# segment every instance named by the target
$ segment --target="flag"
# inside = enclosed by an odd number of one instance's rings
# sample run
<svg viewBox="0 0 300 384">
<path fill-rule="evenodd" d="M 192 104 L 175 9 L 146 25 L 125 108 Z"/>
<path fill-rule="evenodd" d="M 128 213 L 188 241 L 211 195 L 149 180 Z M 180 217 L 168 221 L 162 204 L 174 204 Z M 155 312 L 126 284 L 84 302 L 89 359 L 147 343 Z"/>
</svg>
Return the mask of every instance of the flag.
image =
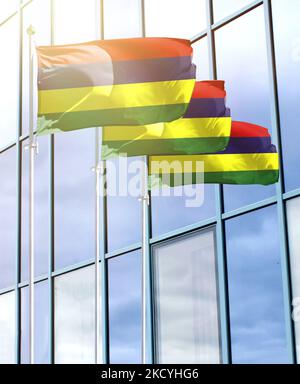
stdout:
<svg viewBox="0 0 300 384">
<path fill-rule="evenodd" d="M 160 178 L 163 184 L 171 186 L 176 186 L 186 184 L 196 184 L 197 180 L 201 180 L 200 172 L 204 173 L 204 183 L 229 184 L 254 184 L 269 185 L 277 182 L 279 177 L 279 158 L 275 147 L 271 142 L 271 138 L 267 129 L 256 125 L 240 122 L 233 122 L 229 144 L 225 151 L 219 152 L 215 154 L 211 154 L 184 156 L 154 156 L 150 157 L 150 163 L 149 172 L 152 177 L 155 176 Z M 201 165 L 203 163 L 204 170 Z"/>
<path fill-rule="evenodd" d="M 185 154 L 190 154 L 209 153 L 224 150 L 228 144 L 231 130 L 231 123 L 230 112 L 226 105 L 225 101 L 226 93 L 224 85 L 224 81 L 202 81 L 196 82 L 192 97 L 190 101 L 189 106 L 183 118 L 171 122 L 154 124 L 139 126 L 108 126 L 103 128 L 103 135 L 102 142 L 103 146 L 102 157 L 107 158 L 114 155 L 122 153 L 128 156 L 150 155 Z"/>
<path fill-rule="evenodd" d="M 40 130 L 58 130 L 66 131 L 89 127 L 94 127 L 106 125 L 138 125 L 169 121 L 182 117 L 188 107 L 195 83 L 195 66 L 192 62 L 192 49 L 190 41 L 181 39 L 163 38 L 134 38 L 130 39 L 105 40 L 71 45 L 49 46 L 42 46 L 37 48 L 38 63 L 38 113 Z"/>
</svg>

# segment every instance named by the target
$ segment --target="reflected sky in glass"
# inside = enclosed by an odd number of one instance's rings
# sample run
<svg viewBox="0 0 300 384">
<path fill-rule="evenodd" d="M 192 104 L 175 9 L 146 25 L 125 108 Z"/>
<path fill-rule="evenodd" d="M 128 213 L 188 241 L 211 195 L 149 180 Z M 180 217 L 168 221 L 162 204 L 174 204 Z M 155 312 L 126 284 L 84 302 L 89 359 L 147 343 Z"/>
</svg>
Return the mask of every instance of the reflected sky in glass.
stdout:
<svg viewBox="0 0 300 384">
<path fill-rule="evenodd" d="M 288 229 L 289 237 L 290 263 L 291 267 L 292 283 L 292 292 L 294 303 L 294 309 L 295 315 L 294 320 L 296 343 L 298 361 L 300 364 L 300 319 L 299 315 L 300 301 L 300 257 L 299 259 L 300 251 L 300 198 L 296 198 L 288 201 L 287 204 Z"/>
<path fill-rule="evenodd" d="M 167 364 L 202 363 L 220 363 L 220 350 L 216 267 L 214 247 L 214 233 L 212 229 L 208 231 L 200 232 L 171 241 L 158 246 L 154 247 L 154 293 L 156 321 L 156 357 L 158 362 Z"/>
<path fill-rule="evenodd" d="M 16 321 L 15 310 L 15 292 L 11 292 L 6 294 L 0 295 L 0 364 L 13 364 L 15 360 L 15 325 Z"/>
<path fill-rule="evenodd" d="M 245 15 L 216 32 L 216 46 L 218 79 L 226 79 L 227 99 L 228 106 L 231 108 L 232 118 L 235 120 L 248 122 L 264 126 L 271 130 L 270 93 L 269 89 L 265 29 L 263 8 L 259 7 L 250 13 Z M 251 204 L 269 197 L 275 194 L 275 186 L 229 186 L 224 186 L 225 210 L 233 210 L 241 207 L 245 205 Z"/>
<path fill-rule="evenodd" d="M 54 26 L 55 32 L 55 44 L 69 44 L 95 40 L 97 33 L 97 28 L 96 24 L 97 20 L 97 9 L 95 0 L 54 0 L 55 20 Z"/>
<path fill-rule="evenodd" d="M 91 170 L 95 163 L 95 143 L 94 145 L 95 133 L 93 128 L 65 133 L 59 133 L 55 135 L 55 180 L 54 184 L 55 188 L 55 268 L 57 269 L 83 261 L 94 257 L 95 241 L 95 173 Z"/>
<path fill-rule="evenodd" d="M 1 0 L 0 3 L 0 23 L 3 21 L 13 13 L 17 10 L 18 6 L 18 1 L 20 0 Z"/>
<path fill-rule="evenodd" d="M 94 364 L 94 357 L 95 313 L 95 301 L 94 266 L 90 266 L 55 278 L 55 289 L 54 293 L 55 297 L 55 344 L 55 363 L 58 364 Z"/>
<path fill-rule="evenodd" d="M 213 0 L 213 8 L 214 20 L 215 22 L 220 20 L 243 8 L 244 7 L 253 2 L 253 0 Z"/>
<path fill-rule="evenodd" d="M 141 31 L 141 15 L 140 0 L 104 0 L 104 31 L 105 39 L 123 38 L 140 37 L 142 32 Z"/>
<path fill-rule="evenodd" d="M 279 237 L 277 220 L 276 205 L 231 220 L 226 223 L 228 276 L 229 282 L 229 299 L 231 326 L 232 358 L 234 363 L 288 363 L 288 358 L 284 316 L 282 278 L 280 256 Z"/>
<path fill-rule="evenodd" d="M 16 225 L 17 211 L 17 204 L 16 169 L 16 148 L 14 147 L 0 154 L 0 175 L 1 179 L 0 188 L 0 289 L 13 285 L 15 281 L 16 255 L 17 223 Z"/>
<path fill-rule="evenodd" d="M 0 133 L 0 149 L 15 141 L 17 129 L 19 121 L 19 50 L 19 46 L 18 39 L 19 35 L 18 30 L 18 17 L 15 16 L 0 27 L 0 43 L 1 51 L 6 53 L 1 55 L 0 88 L 0 97 L 1 101 L 0 106 Z"/>
<path fill-rule="evenodd" d="M 108 260 L 109 286 L 109 317 L 110 321 L 109 325 L 110 333 L 110 363 L 114 364 L 118 363 L 123 364 L 141 363 L 141 269 L 141 251 L 136 251 L 131 253 L 127 254 Z"/>
<path fill-rule="evenodd" d="M 299 21 L 300 9 L 300 0 L 289 0 L 288 3 L 280 0 L 272 0 L 275 41 L 279 93 L 281 125 L 281 131 L 283 150 L 283 158 L 285 169 L 285 180 L 286 190 L 289 191 L 300 187 L 299 168 L 300 157 L 299 146 L 300 135 L 299 130 L 298 117 L 300 93 L 300 25 Z"/>
<path fill-rule="evenodd" d="M 50 245 L 49 234 L 49 194 L 50 190 L 49 181 L 49 136 L 38 137 L 39 153 L 35 158 L 35 229 L 35 275 L 39 276 L 47 273 L 48 269 L 49 245 Z M 22 222 L 21 275 L 21 280 L 25 281 L 29 279 L 28 270 L 28 254 L 29 250 L 28 246 L 29 232 L 29 193 L 28 189 L 29 181 L 29 150 L 25 148 L 28 143 L 28 139 L 22 143 Z"/>
<path fill-rule="evenodd" d="M 145 0 L 146 30 L 147 36 L 172 37 L 184 38 L 189 39 L 206 28 L 206 0 L 184 0 L 186 1 L 178 0 Z"/>
<path fill-rule="evenodd" d="M 141 242 L 141 228 L 142 224 L 141 219 L 141 204 L 139 201 L 139 196 L 123 196 L 118 187 L 116 196 L 107 195 L 107 203 L 108 251 L 112 251 L 136 243 Z M 108 190 L 112 189 L 114 184 L 112 184 L 116 176 L 118 181 L 120 173 L 120 163 L 118 159 L 110 159 L 107 163 L 107 184 Z M 134 162 L 141 159 L 137 157 L 131 157 L 127 159 L 128 161 L 128 167 Z M 129 181 L 132 180 L 135 175 L 127 168 L 127 176 Z M 120 184 L 123 187 L 130 184 L 124 181 Z M 126 172 L 123 167 L 122 171 Z"/>
<path fill-rule="evenodd" d="M 35 359 L 35 364 L 47 364 L 49 361 L 49 289 L 48 280 L 35 285 L 35 341 L 34 345 Z M 21 364 L 29 364 L 29 298 L 28 292 L 29 293 L 28 287 L 26 287 L 21 290 Z"/>
</svg>

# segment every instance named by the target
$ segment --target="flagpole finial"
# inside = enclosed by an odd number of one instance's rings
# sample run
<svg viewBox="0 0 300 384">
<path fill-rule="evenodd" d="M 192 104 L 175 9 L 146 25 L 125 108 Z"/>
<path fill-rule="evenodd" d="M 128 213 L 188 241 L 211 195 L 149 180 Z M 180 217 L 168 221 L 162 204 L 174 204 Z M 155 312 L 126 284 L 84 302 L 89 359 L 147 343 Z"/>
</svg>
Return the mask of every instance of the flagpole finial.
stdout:
<svg viewBox="0 0 300 384">
<path fill-rule="evenodd" d="M 31 24 L 27 29 L 27 34 L 31 36 L 35 34 L 35 30 L 33 26 Z"/>
</svg>

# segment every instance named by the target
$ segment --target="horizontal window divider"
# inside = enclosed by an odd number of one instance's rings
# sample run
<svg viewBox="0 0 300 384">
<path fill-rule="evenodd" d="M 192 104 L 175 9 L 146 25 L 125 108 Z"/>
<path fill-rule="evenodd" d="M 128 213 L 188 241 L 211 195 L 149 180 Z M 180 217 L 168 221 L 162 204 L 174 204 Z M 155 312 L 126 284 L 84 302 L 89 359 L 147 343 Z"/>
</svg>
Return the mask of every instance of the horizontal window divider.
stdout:
<svg viewBox="0 0 300 384">
<path fill-rule="evenodd" d="M 43 274 L 43 275 L 36 277 L 35 276 L 34 283 L 35 284 L 48 280 L 48 276 L 47 274 Z M 29 285 L 29 281 L 27 280 L 24 281 L 18 284 L 18 288 L 23 288 Z"/>
<path fill-rule="evenodd" d="M 289 192 L 284 193 L 283 196 L 283 200 L 288 200 L 298 197 L 300 197 L 300 188 Z"/>
<path fill-rule="evenodd" d="M 207 29 L 204 30 L 198 34 L 197 34 L 190 39 L 191 43 L 195 43 L 204 38 L 207 36 Z"/>
<path fill-rule="evenodd" d="M 14 286 L 10 286 L 5 288 L 0 289 L 0 296 L 14 291 L 16 290 L 16 287 Z"/>
<path fill-rule="evenodd" d="M 253 212 L 262 208 L 269 207 L 267 206 L 275 205 L 277 202 L 277 198 L 278 197 L 274 196 L 273 197 L 259 201 L 259 202 L 245 206 L 242 207 L 233 211 L 227 212 L 222 214 L 222 220 L 226 220 L 240 216 L 241 216 L 250 212 Z"/>
<path fill-rule="evenodd" d="M 150 244 L 156 244 L 160 242 L 174 238 L 182 235 L 187 234 L 190 232 L 193 232 L 197 230 L 205 229 L 210 226 L 214 225 L 217 223 L 217 219 L 218 218 L 214 217 L 209 219 L 203 220 L 194 224 L 189 225 L 167 233 L 150 239 Z"/>
<path fill-rule="evenodd" d="M 95 258 L 91 259 L 74 264 L 57 270 L 53 271 L 51 275 L 52 277 L 56 277 L 67 273 L 70 272 L 90 266 L 94 264 L 94 259 Z"/>
<path fill-rule="evenodd" d="M 141 249 L 142 245 L 141 243 L 136 243 L 126 247 L 109 252 L 105 254 L 105 259 L 108 259 L 119 256 Z"/>
<path fill-rule="evenodd" d="M 212 30 L 215 31 L 235 20 L 241 17 L 250 12 L 256 8 L 263 5 L 263 1 L 262 0 L 258 0 L 253 2 L 246 6 L 240 9 L 234 13 L 228 16 L 213 24 L 211 27 Z"/>
</svg>

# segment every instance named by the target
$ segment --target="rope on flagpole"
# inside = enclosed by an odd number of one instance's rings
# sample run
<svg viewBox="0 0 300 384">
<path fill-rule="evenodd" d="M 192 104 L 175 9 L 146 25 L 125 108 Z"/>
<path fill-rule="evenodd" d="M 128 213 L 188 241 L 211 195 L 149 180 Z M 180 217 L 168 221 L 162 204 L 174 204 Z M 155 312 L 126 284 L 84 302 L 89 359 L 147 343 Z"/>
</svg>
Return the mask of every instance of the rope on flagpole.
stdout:
<svg viewBox="0 0 300 384">
<path fill-rule="evenodd" d="M 34 365 L 34 331 L 35 327 L 34 316 L 34 257 L 35 250 L 34 247 L 34 182 L 35 168 L 34 163 L 35 155 L 37 152 L 37 144 L 34 135 L 34 111 L 33 107 L 34 99 L 33 94 L 34 90 L 33 86 L 34 74 L 34 60 L 33 37 L 35 33 L 34 28 L 30 25 L 27 30 L 29 41 L 29 143 L 28 147 L 29 151 L 29 242 L 28 246 L 29 256 L 29 363 Z"/>
</svg>

